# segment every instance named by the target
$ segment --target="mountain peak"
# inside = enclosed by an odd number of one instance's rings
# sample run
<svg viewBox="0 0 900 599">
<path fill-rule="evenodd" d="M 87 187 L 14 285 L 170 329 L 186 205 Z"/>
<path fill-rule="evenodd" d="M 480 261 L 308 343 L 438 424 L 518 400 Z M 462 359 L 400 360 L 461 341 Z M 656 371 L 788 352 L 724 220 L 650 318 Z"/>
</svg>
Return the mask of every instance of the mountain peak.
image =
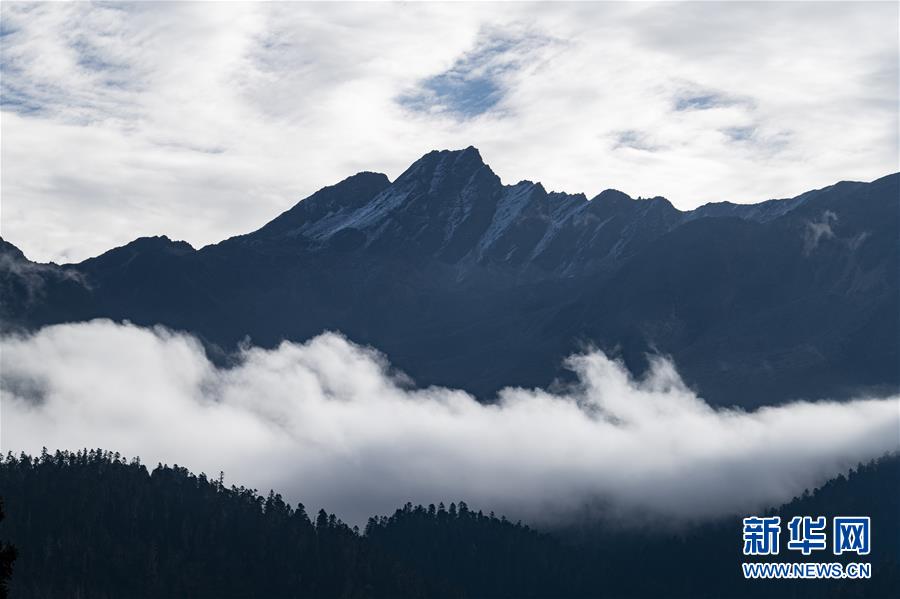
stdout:
<svg viewBox="0 0 900 599">
<path fill-rule="evenodd" d="M 606 189 L 592 199 L 591 202 L 615 202 L 630 201 L 633 199 L 627 194 L 615 189 Z"/>
<path fill-rule="evenodd" d="M 9 259 L 16 261 L 23 261 L 28 260 L 21 250 L 13 244 L 0 237 L 0 257 L 6 257 Z"/>
<path fill-rule="evenodd" d="M 98 256 L 85 260 L 81 265 L 93 270 L 106 270 L 125 267 L 136 261 L 172 258 L 193 253 L 196 251 L 190 244 L 185 241 L 171 239 L 165 235 L 140 237 L 126 244 L 107 251 Z"/>
<path fill-rule="evenodd" d="M 484 162 L 479 151 L 473 145 L 460 150 L 435 150 L 427 153 L 414 163 L 398 177 L 395 183 L 401 185 L 408 183 L 430 183 L 433 188 L 448 179 L 463 183 L 483 171 L 492 178 L 499 179 Z"/>
<path fill-rule="evenodd" d="M 157 235 L 153 236 L 146 236 L 137 238 L 123 246 L 115 249 L 131 249 L 137 251 L 182 251 L 191 252 L 195 250 L 188 242 L 181 240 L 173 240 L 166 235 Z"/>
<path fill-rule="evenodd" d="M 416 162 L 439 160 L 438 161 L 449 159 L 454 160 L 462 159 L 471 161 L 483 165 L 485 164 L 478 149 L 471 145 L 463 149 L 451 150 L 447 149 L 441 150 L 433 150 L 427 153 Z"/>
</svg>

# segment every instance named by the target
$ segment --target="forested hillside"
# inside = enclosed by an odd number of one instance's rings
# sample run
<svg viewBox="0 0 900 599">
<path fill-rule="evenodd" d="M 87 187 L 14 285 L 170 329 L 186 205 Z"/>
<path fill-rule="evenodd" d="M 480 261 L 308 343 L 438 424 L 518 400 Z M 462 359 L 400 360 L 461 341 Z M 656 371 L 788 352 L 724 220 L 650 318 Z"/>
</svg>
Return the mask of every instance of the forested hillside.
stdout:
<svg viewBox="0 0 900 599">
<path fill-rule="evenodd" d="M 11 583 L 12 597 L 501 597 L 792 596 L 889 597 L 900 582 L 900 501 L 895 490 L 900 477 L 900 458 L 894 456 L 866 465 L 779 509 L 780 515 L 871 515 L 873 524 L 872 579 L 867 581 L 771 583 L 743 580 L 740 573 L 740 518 L 679 530 L 578 523 L 578 527 L 542 532 L 469 507 L 463 502 L 429 507 L 406 505 L 391 516 L 372 518 L 362 533 L 323 511 L 310 519 L 302 505 L 290 506 L 275 492 L 263 497 L 252 489 L 225 486 L 220 479 L 194 475 L 179 466 L 158 466 L 149 470 L 137 460 L 128 461 L 117 454 L 94 450 L 18 457 L 8 455 L 0 464 L 0 489 L 6 501 L 7 519 L 0 524 L 0 538 L 14 542 L 18 551 Z"/>
</svg>

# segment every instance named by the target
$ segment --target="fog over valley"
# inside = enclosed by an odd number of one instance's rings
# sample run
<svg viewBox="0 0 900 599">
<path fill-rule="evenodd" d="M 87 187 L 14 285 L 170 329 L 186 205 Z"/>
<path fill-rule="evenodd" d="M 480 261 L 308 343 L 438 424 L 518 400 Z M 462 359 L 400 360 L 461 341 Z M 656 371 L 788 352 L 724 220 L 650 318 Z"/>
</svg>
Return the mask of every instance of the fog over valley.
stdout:
<svg viewBox="0 0 900 599">
<path fill-rule="evenodd" d="M 505 388 L 492 404 L 481 404 L 464 391 L 439 387 L 418 388 L 408 378 L 392 370 L 384 355 L 335 333 L 324 333 L 303 344 L 286 342 L 274 349 L 243 348 L 237 365 L 227 370 L 211 364 L 195 337 L 167 330 L 97 320 L 85 323 L 50 326 L 26 336 L 5 336 L 2 341 L 3 449 L 16 452 L 101 447 L 140 457 L 146 464 L 175 463 L 215 476 L 223 469 L 227 483 L 280 491 L 291 501 L 332 510 L 350 523 L 362 524 L 372 514 L 387 513 L 406 502 L 465 501 L 474 507 L 541 524 L 557 524 L 586 516 L 632 523 L 667 521 L 681 523 L 752 511 L 783 503 L 862 462 L 898 450 L 898 397 L 862 398 L 845 402 L 799 402 L 749 411 L 711 407 L 682 383 L 674 363 L 655 356 L 645 377 L 636 381 L 622 365 L 599 351 L 570 356 L 566 365 L 577 374 L 577 383 L 552 390 Z"/>
</svg>

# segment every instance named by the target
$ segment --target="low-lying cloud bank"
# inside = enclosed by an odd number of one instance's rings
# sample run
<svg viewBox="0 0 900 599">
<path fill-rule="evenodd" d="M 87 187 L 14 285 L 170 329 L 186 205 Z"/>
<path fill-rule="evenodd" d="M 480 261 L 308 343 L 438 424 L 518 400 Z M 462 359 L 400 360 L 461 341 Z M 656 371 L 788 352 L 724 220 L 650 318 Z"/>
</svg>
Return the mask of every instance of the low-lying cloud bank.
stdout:
<svg viewBox="0 0 900 599">
<path fill-rule="evenodd" d="M 334 511 L 349 522 L 360 523 L 371 514 L 388 513 L 405 502 L 467 501 L 471 506 L 533 521 L 551 522 L 591 510 L 605 515 L 693 520 L 753 511 L 788 500 L 861 462 L 898 449 L 898 397 L 847 402 L 801 402 L 749 412 L 711 408 L 684 385 L 671 362 L 657 358 L 644 380 L 633 380 L 621 365 L 599 352 L 571 357 L 568 362 L 581 382 L 564 393 L 506 388 L 495 405 L 481 405 L 463 391 L 441 388 L 412 389 L 391 375 L 384 356 L 329 332 L 303 344 L 285 343 L 273 350 L 245 349 L 240 366 L 222 370 L 209 363 L 199 343 L 188 335 L 99 321 L 48 327 L 31 336 L 2 339 L 2 450 L 38 452 L 42 449 L 100 447 L 140 456 L 146 464 L 176 463 L 214 475 L 224 469 L 227 482 L 281 491 L 288 499 Z"/>
</svg>

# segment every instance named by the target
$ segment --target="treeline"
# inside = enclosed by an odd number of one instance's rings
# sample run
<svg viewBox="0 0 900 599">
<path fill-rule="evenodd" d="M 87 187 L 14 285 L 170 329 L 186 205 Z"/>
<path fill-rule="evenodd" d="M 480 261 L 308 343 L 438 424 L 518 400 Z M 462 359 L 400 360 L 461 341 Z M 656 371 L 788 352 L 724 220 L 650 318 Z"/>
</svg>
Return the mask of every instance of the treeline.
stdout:
<svg viewBox="0 0 900 599">
<path fill-rule="evenodd" d="M 277 493 L 262 497 L 253 489 L 224 486 L 220 480 L 194 475 L 184 468 L 159 465 L 149 472 L 138 460 L 127 461 L 118 454 L 95 450 L 14 457 L 8 454 L 0 466 L 0 491 L 5 496 L 8 516 L 0 534 L 14 543 L 18 551 L 10 587 L 13 597 L 130 598 L 153 597 L 429 597 L 438 595 L 422 578 L 381 553 L 333 515 L 321 511 L 311 519 L 302 505 L 288 506 Z"/>
<path fill-rule="evenodd" d="M 804 558 L 800 553 L 786 550 L 787 533 L 783 531 L 781 555 L 751 560 L 742 555 L 742 525 L 740 517 L 678 530 L 667 528 L 638 528 L 582 523 L 546 534 L 467 510 L 467 506 L 446 510 L 406 506 L 389 518 L 370 519 L 365 535 L 432 580 L 453 582 L 465 597 L 588 597 L 783 598 L 861 597 L 894 598 L 900 590 L 900 456 L 894 455 L 858 467 L 847 476 L 838 476 L 813 493 L 807 493 L 769 514 L 782 516 L 782 523 L 797 515 L 828 516 L 829 524 L 834 516 L 869 515 L 872 520 L 872 555 L 862 557 L 854 555 L 835 557 L 829 552 Z M 872 563 L 873 573 L 871 580 L 823 581 L 778 581 L 744 580 L 740 566 L 743 561 L 805 561 L 836 562 L 863 561 Z"/>
<path fill-rule="evenodd" d="M 231 486 L 180 467 L 159 465 L 150 471 L 137 460 L 128 461 L 113 453 L 96 450 L 14 457 L 11 453 L 0 461 L 0 493 L 6 500 L 7 519 L 0 524 L 0 539 L 11 541 L 18 551 L 10 584 L 11 596 L 24 598 L 263 597 L 274 599 L 297 597 L 782 597 L 893 597 L 900 586 L 900 458 L 894 456 L 866 465 L 779 509 L 783 519 L 795 515 L 870 515 L 873 521 L 872 580 L 786 583 L 744 581 L 740 571 L 741 528 L 739 518 L 692 528 L 682 532 L 626 529 L 584 524 L 548 533 L 471 509 L 463 502 L 427 507 L 408 504 L 388 517 L 371 518 L 362 533 L 321 510 L 312 519 L 301 504 L 290 506 L 275 492 L 262 497 L 255 490 Z M 800 561 L 800 554 L 782 553 L 781 561 Z M 813 559 L 834 562 L 832 555 Z"/>
</svg>

